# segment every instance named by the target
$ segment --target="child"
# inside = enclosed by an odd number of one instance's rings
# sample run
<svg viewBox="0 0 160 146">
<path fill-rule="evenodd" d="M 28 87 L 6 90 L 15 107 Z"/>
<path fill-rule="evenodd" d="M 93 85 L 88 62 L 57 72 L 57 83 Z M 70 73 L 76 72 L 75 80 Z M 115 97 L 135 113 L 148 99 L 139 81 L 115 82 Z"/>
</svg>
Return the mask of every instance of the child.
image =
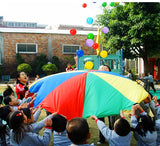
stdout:
<svg viewBox="0 0 160 146">
<path fill-rule="evenodd" d="M 57 115 L 53 116 L 52 121 L 52 126 L 54 131 L 53 138 L 54 139 L 53 144 L 55 146 L 67 146 L 71 144 L 72 143 L 67 137 L 66 127 L 67 121 L 66 117 L 63 116 L 63 115 L 55 114 Z"/>
<path fill-rule="evenodd" d="M 51 138 L 52 130 L 51 125 L 52 127 L 52 120 L 49 118 L 45 120 L 45 128 L 43 136 L 41 136 L 38 134 L 28 131 L 24 128 L 24 124 L 27 123 L 27 119 L 23 112 L 17 111 L 13 111 L 15 112 L 10 113 L 9 118 L 9 125 L 10 129 L 12 129 L 10 133 L 11 133 L 11 140 L 10 138 L 11 145 L 17 145 L 21 146 L 26 145 L 33 145 L 42 146 L 40 145 L 48 146 Z"/>
<path fill-rule="evenodd" d="M 73 71 L 74 70 L 71 66 L 70 64 L 67 64 L 66 72 Z"/>
<path fill-rule="evenodd" d="M 34 94 L 33 93 L 29 93 L 27 81 L 27 77 L 26 73 L 22 72 L 20 72 L 19 74 L 18 72 L 17 78 L 16 87 L 15 91 L 16 89 L 17 98 L 22 100 L 23 98 L 27 98 L 33 96 Z"/>
<path fill-rule="evenodd" d="M 67 137 L 74 143 L 70 145 L 72 146 L 76 146 L 77 145 L 84 146 L 88 146 L 90 145 L 86 143 L 88 143 L 87 140 L 88 139 L 90 138 L 89 128 L 88 124 L 86 120 L 82 118 L 74 118 L 70 120 L 67 124 Z"/>
<path fill-rule="evenodd" d="M 14 92 L 10 86 L 8 85 L 7 84 L 7 88 L 3 93 L 4 98 L 5 97 L 11 95 L 15 96 L 14 95 Z"/>
<path fill-rule="evenodd" d="M 2 144 L 1 142 L 0 145 L 3 145 L 4 143 L 4 146 L 6 145 L 10 145 L 10 136 L 9 132 L 10 134 L 10 129 L 7 127 L 6 122 L 9 123 L 8 120 L 8 115 L 14 110 L 8 105 L 1 107 L 0 110 L 0 118 L 3 122 L 2 121 L 0 131 L 1 139 Z"/>
<path fill-rule="evenodd" d="M 156 132 L 154 127 L 155 125 L 155 123 L 149 115 L 147 115 L 147 114 L 142 108 L 139 104 L 137 104 L 132 106 L 131 115 L 131 124 L 134 129 L 135 129 L 134 132 L 134 136 L 138 143 L 138 146 L 145 146 L 147 145 L 152 146 L 156 146 L 157 132 Z M 140 116 L 137 120 L 136 114 L 135 116 L 135 112 L 137 109 L 140 110 Z"/>
<path fill-rule="evenodd" d="M 121 112 L 121 118 L 117 120 L 116 121 L 114 125 L 114 130 L 110 130 L 104 123 L 105 122 L 100 121 L 96 116 L 91 116 L 92 119 L 97 121 L 96 122 L 97 124 L 99 129 L 103 135 L 108 141 L 110 146 L 130 146 L 131 136 L 131 128 L 127 120 L 125 119 L 124 118 L 122 110 Z"/>
<path fill-rule="evenodd" d="M 34 103 L 35 98 L 32 99 L 31 97 L 27 98 L 28 99 L 19 100 L 13 96 L 11 94 L 10 96 L 6 96 L 4 99 L 4 101 L 5 105 L 9 105 L 12 106 L 13 109 L 16 110 L 18 109 L 19 111 L 20 107 L 22 108 L 23 107 L 27 107 L 25 106 L 29 107 L 27 106 L 32 107 L 33 105 L 33 101 Z M 23 102 L 26 103 L 28 104 L 22 104 Z"/>
<path fill-rule="evenodd" d="M 24 111 L 23 112 L 27 117 L 27 124 L 31 124 L 36 122 L 38 119 L 40 115 L 41 111 L 41 106 L 33 115 L 33 109 L 27 108 L 21 108 L 20 111 Z"/>
<path fill-rule="evenodd" d="M 160 144 L 160 105 L 157 100 L 157 96 L 154 96 L 153 99 L 155 104 L 154 104 L 156 115 L 157 120 L 155 120 L 155 128 L 157 132 L 157 142 L 156 140 L 157 146 L 159 146 Z"/>
<path fill-rule="evenodd" d="M 152 87 L 153 91 L 156 92 L 156 90 L 153 83 L 153 77 L 150 73 L 149 71 L 148 75 L 149 83 L 149 87 Z"/>
<path fill-rule="evenodd" d="M 37 73 L 35 80 L 36 82 L 39 78 L 39 75 Z"/>
</svg>

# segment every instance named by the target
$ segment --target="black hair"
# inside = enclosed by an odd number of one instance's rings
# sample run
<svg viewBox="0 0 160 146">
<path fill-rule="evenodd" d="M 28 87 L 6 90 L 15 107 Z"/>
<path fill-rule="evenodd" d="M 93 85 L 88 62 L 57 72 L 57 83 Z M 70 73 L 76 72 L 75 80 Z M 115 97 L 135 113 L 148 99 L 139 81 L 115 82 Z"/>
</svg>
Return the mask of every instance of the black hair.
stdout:
<svg viewBox="0 0 160 146">
<path fill-rule="evenodd" d="M 21 112 L 19 111 L 14 111 L 10 113 L 9 118 L 9 128 L 12 129 L 13 129 L 13 134 L 14 132 L 13 137 L 15 142 L 19 144 L 20 144 L 21 141 L 24 137 L 25 129 L 24 131 L 24 126 L 23 121 L 24 123 L 24 118 Z"/>
<path fill-rule="evenodd" d="M 61 132 L 65 131 L 67 122 L 67 120 L 64 116 L 57 114 L 54 116 L 53 115 L 52 122 L 52 126 L 53 130 L 57 132 Z"/>
<path fill-rule="evenodd" d="M 146 136 L 146 132 L 149 131 L 150 131 L 151 134 L 154 130 L 155 132 L 155 127 L 154 129 L 155 123 L 155 119 L 152 119 L 152 117 L 148 115 L 140 115 L 140 117 L 136 120 L 138 120 L 138 124 L 135 129 L 136 132 L 137 130 L 138 134 L 140 134 L 142 136 Z"/>
<path fill-rule="evenodd" d="M 85 142 L 86 142 L 89 132 L 89 128 L 88 124 L 86 120 L 82 118 L 74 118 L 70 120 L 67 125 L 67 133 L 70 140 L 75 144 L 79 145 L 84 143 Z"/>
<path fill-rule="evenodd" d="M 115 132 L 120 136 L 124 136 L 128 135 L 131 130 L 131 128 L 129 122 L 125 119 L 122 118 L 118 119 L 118 121 L 115 125 Z"/>
<path fill-rule="evenodd" d="M 6 105 L 0 108 L 0 118 L 8 123 L 8 116 L 11 111 L 11 109 L 9 105 Z"/>
<path fill-rule="evenodd" d="M 2 104 L 3 98 L 3 96 L 0 96 L 0 104 Z"/>
<path fill-rule="evenodd" d="M 16 76 L 16 84 L 20 83 L 21 82 L 17 79 L 20 77 L 20 72 L 18 72 Z"/>
<path fill-rule="evenodd" d="M 27 117 L 29 120 L 31 117 L 31 112 L 30 108 L 21 108 L 21 112 L 22 110 L 23 112 Z"/>
<path fill-rule="evenodd" d="M 3 92 L 3 95 L 4 97 L 9 96 L 13 93 L 14 93 L 14 92 L 10 86 L 8 85 L 7 89 Z"/>
<path fill-rule="evenodd" d="M 1 144 L 0 142 L 1 146 L 6 146 L 7 145 L 6 142 L 6 125 L 2 125 L 4 124 L 0 125 L 0 134 Z"/>
<path fill-rule="evenodd" d="M 111 72 L 111 68 L 107 65 L 103 65 L 106 66 L 109 70 L 109 72 Z"/>
<path fill-rule="evenodd" d="M 9 105 L 9 102 L 11 102 L 11 100 L 10 96 L 6 96 L 4 99 L 4 103 L 5 105 Z"/>
</svg>

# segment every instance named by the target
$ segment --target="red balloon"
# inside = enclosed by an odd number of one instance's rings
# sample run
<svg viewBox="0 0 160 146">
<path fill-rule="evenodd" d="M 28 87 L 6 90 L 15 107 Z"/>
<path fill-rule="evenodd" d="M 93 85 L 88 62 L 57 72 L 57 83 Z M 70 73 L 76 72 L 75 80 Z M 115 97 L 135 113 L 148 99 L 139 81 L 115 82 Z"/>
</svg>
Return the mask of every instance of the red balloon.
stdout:
<svg viewBox="0 0 160 146">
<path fill-rule="evenodd" d="M 87 4 L 85 3 L 83 3 L 82 7 L 85 8 L 87 7 Z"/>
<path fill-rule="evenodd" d="M 71 29 L 70 32 L 71 35 L 76 35 L 76 31 L 77 33 L 76 29 Z"/>
<path fill-rule="evenodd" d="M 97 49 L 99 47 L 98 43 L 94 43 L 92 46 L 93 49 Z"/>
</svg>

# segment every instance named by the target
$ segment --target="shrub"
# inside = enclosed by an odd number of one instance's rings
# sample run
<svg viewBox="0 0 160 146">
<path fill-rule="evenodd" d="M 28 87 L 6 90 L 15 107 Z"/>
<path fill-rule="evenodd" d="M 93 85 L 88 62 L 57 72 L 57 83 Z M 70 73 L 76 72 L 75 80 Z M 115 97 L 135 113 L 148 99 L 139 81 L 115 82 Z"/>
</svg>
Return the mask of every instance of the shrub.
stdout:
<svg viewBox="0 0 160 146">
<path fill-rule="evenodd" d="M 58 70 L 55 64 L 47 64 L 42 66 L 42 70 L 48 75 L 52 74 L 57 72 Z"/>
<path fill-rule="evenodd" d="M 47 64 L 48 60 L 46 55 L 44 54 L 40 54 L 40 55 L 36 57 L 34 61 L 32 63 L 32 68 L 34 68 L 33 73 L 34 75 L 38 74 L 40 74 L 38 75 L 43 74 L 42 67 L 43 65 Z"/>
<path fill-rule="evenodd" d="M 17 53 L 16 56 L 16 61 L 17 65 L 19 65 L 23 63 L 25 63 L 25 61 L 19 53 Z"/>
<path fill-rule="evenodd" d="M 18 72 L 22 72 L 22 71 L 26 73 L 30 73 L 32 70 L 31 66 L 30 65 L 26 63 L 21 63 L 23 64 L 18 65 L 17 70 Z"/>
<path fill-rule="evenodd" d="M 60 63 L 59 58 L 57 56 L 53 56 L 52 59 L 52 63 L 56 65 L 59 71 Z"/>
</svg>

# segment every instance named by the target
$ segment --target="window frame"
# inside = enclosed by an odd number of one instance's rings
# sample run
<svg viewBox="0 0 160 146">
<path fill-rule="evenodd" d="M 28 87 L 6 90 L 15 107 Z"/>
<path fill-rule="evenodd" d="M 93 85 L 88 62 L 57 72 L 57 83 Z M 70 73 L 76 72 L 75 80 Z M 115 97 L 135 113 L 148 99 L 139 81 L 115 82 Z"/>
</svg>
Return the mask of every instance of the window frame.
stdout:
<svg viewBox="0 0 160 146">
<path fill-rule="evenodd" d="M 36 54 L 38 51 L 38 44 L 34 43 L 16 43 L 16 53 L 25 54 Z M 24 52 L 22 51 L 18 52 L 18 45 L 20 44 L 27 45 L 31 44 L 29 45 L 35 45 L 36 47 L 36 52 Z"/>
<path fill-rule="evenodd" d="M 81 45 L 77 45 L 73 44 L 75 45 L 67 44 L 63 44 L 62 47 L 62 52 L 64 55 L 67 54 L 76 54 L 76 52 L 64 52 L 64 46 L 78 46 L 80 51 L 81 47 Z"/>
</svg>

